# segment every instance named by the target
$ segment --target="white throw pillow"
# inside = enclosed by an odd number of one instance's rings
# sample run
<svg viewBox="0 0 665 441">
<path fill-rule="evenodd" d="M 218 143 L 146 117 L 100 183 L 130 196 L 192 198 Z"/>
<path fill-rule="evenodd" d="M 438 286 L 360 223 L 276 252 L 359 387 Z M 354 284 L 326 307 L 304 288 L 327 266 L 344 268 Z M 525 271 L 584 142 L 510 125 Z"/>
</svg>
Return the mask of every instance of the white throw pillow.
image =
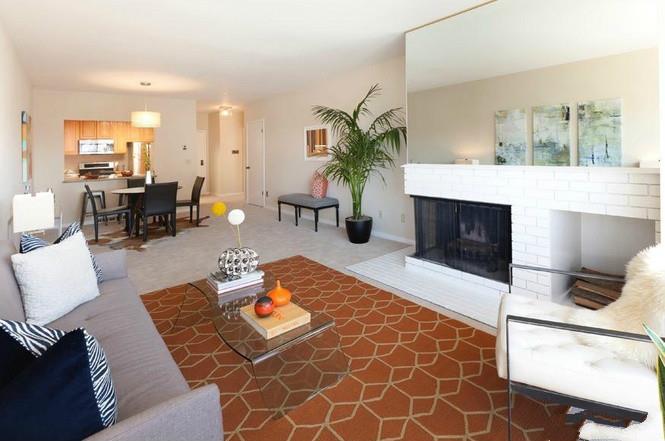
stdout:
<svg viewBox="0 0 665 441">
<path fill-rule="evenodd" d="M 20 288 L 27 322 L 32 324 L 43 325 L 61 317 L 81 304 L 93 299 L 99 295 L 97 281 L 90 257 L 89 252 L 84 235 L 80 232 L 57 244 L 44 247 L 26 254 L 16 254 L 11 256 L 13 266 L 16 279 Z"/>
</svg>

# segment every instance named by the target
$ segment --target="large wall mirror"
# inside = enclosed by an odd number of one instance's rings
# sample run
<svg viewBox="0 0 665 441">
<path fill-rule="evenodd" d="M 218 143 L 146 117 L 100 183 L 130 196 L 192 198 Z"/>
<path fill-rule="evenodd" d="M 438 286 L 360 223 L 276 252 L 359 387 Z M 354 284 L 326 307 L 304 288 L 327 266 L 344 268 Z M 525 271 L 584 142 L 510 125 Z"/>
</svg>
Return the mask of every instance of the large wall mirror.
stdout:
<svg viewBox="0 0 665 441">
<path fill-rule="evenodd" d="M 406 34 L 407 105 L 409 138 L 408 161 L 412 163 L 451 163 L 460 158 L 476 159 L 485 164 L 573 166 L 634 166 L 653 162 L 659 158 L 658 61 L 658 0 L 497 0 Z"/>
</svg>

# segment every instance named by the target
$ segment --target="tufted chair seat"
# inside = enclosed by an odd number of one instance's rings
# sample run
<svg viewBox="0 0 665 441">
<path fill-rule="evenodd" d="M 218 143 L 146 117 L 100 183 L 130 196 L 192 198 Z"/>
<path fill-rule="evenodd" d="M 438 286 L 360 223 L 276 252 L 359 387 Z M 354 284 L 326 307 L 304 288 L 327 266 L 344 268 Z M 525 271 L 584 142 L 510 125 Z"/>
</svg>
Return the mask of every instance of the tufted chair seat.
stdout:
<svg viewBox="0 0 665 441">
<path fill-rule="evenodd" d="M 654 370 L 637 361 L 623 358 L 611 349 L 611 340 L 617 340 L 606 336 L 610 344 L 593 345 L 579 333 L 535 326 L 531 324 L 511 323 L 509 332 L 510 346 L 510 380 L 538 387 L 543 389 L 576 397 L 648 412 L 647 420 L 624 429 L 611 428 L 587 422 L 579 435 L 586 439 L 602 436 L 607 439 L 631 441 L 662 440 L 657 378 Z M 506 316 L 511 315 L 582 325 L 590 325 L 575 320 L 579 315 L 575 313 L 576 309 L 554 303 L 525 298 L 512 294 L 508 294 L 503 297 L 499 314 L 496 352 L 498 374 L 503 378 L 507 378 L 506 329 Z"/>
</svg>

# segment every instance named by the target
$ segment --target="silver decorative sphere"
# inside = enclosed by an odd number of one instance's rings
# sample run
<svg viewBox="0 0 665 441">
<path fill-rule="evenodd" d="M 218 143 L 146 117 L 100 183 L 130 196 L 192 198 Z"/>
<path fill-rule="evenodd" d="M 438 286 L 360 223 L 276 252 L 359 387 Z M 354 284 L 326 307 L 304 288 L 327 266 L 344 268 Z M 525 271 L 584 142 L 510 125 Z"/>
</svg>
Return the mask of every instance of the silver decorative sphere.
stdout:
<svg viewBox="0 0 665 441">
<path fill-rule="evenodd" d="M 259 257 L 255 250 L 247 247 L 241 248 L 228 248 L 221 253 L 218 260 L 218 267 L 221 272 L 225 274 L 228 279 L 236 279 L 255 270 L 258 266 L 259 262 Z"/>
</svg>

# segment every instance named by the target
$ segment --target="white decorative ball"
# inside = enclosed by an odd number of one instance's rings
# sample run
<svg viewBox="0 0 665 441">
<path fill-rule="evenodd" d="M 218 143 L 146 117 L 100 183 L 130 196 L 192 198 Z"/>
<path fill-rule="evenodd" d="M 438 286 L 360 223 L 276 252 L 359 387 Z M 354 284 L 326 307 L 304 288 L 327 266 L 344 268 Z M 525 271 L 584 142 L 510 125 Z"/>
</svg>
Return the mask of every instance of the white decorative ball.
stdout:
<svg viewBox="0 0 665 441">
<path fill-rule="evenodd" d="M 228 220 L 230 224 L 235 226 L 239 225 L 243 223 L 245 219 L 245 213 L 240 209 L 234 209 L 229 212 L 228 216 Z"/>
</svg>

